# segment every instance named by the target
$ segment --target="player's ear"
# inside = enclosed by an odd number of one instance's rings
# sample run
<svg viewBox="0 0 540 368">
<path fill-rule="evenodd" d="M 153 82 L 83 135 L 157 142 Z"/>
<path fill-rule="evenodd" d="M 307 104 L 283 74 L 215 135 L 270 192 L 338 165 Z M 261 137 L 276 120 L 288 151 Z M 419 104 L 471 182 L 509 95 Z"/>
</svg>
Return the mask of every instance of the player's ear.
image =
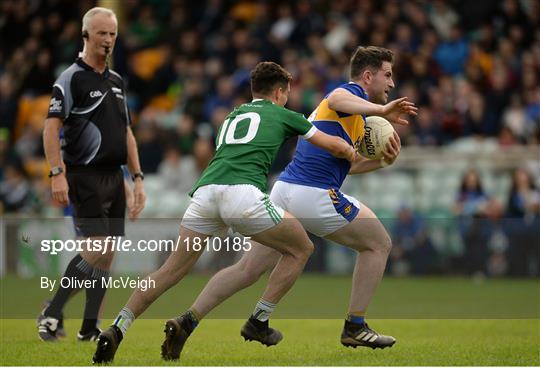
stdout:
<svg viewBox="0 0 540 368">
<path fill-rule="evenodd" d="M 362 73 L 362 79 L 366 81 L 367 83 L 371 82 L 371 80 L 373 76 L 373 74 L 369 68 L 366 68 Z"/>
<path fill-rule="evenodd" d="M 275 101 L 279 101 L 279 98 L 283 92 L 282 87 L 278 85 L 277 85 L 273 92 L 273 96 L 275 100 Z"/>
</svg>

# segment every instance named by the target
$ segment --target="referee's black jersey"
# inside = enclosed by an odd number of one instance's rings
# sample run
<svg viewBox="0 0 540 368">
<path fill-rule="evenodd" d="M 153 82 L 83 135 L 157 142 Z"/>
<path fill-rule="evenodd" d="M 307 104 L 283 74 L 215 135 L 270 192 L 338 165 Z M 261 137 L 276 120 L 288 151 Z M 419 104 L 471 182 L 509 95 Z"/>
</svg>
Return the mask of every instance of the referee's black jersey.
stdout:
<svg viewBox="0 0 540 368">
<path fill-rule="evenodd" d="M 123 81 L 120 75 L 113 71 L 106 68 L 102 75 L 96 72 L 79 57 L 75 62 L 61 74 L 54 84 L 48 112 L 48 116 L 63 119 L 63 137 L 62 146 L 63 160 L 67 166 L 119 166 L 127 163 L 127 145 L 126 140 L 127 128 L 130 123 L 130 118 L 127 106 L 126 95 Z"/>
</svg>

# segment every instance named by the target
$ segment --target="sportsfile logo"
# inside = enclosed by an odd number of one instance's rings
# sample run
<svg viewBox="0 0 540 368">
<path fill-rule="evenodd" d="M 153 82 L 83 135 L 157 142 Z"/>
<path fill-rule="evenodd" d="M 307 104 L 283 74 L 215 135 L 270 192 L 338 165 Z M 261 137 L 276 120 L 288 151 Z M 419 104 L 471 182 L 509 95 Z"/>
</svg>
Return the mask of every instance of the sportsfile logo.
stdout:
<svg viewBox="0 0 540 368">
<path fill-rule="evenodd" d="M 93 98 L 99 97 L 103 96 L 102 92 L 98 90 L 94 91 L 91 91 L 90 93 L 90 97 Z"/>
<path fill-rule="evenodd" d="M 62 100 L 58 100 L 53 97 L 50 102 L 49 109 L 50 112 L 60 112 L 62 109 Z"/>
<path fill-rule="evenodd" d="M 108 236 L 104 239 L 68 239 L 64 240 L 56 239 L 45 239 L 41 240 L 40 251 L 55 255 L 63 251 L 74 252 L 72 251 L 80 252 L 84 251 L 105 254 L 108 252 L 142 252 L 171 251 L 176 252 L 179 248 L 183 248 L 188 251 L 192 250 L 198 252 L 204 250 L 208 252 L 212 251 L 217 252 L 221 251 L 230 252 L 249 251 L 251 248 L 251 237 L 234 236 L 225 238 L 215 237 L 210 238 L 190 237 L 182 238 L 180 235 L 176 240 L 170 239 L 141 239 L 135 242 L 130 239 L 126 239 L 121 236 Z"/>
</svg>

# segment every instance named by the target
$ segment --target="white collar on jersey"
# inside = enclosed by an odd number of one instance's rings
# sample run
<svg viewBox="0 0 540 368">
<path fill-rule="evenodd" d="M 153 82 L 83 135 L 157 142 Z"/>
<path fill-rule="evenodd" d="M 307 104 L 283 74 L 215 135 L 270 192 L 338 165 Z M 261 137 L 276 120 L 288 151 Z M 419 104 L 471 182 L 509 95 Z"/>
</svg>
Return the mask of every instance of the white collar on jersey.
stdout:
<svg viewBox="0 0 540 368">
<path fill-rule="evenodd" d="M 252 102 L 264 101 L 265 99 L 258 98 L 255 98 L 250 102 L 254 103 Z M 271 101 L 270 101 L 273 105 L 275 103 Z"/>
</svg>

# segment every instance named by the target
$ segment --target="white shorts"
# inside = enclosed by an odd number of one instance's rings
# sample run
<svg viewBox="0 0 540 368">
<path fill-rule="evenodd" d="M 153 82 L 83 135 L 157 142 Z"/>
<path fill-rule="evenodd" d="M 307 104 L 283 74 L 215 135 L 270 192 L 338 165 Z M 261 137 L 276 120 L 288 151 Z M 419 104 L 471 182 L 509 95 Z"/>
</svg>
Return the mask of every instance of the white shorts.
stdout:
<svg viewBox="0 0 540 368">
<path fill-rule="evenodd" d="M 281 181 L 276 181 L 270 195 L 270 200 L 290 213 L 299 220 L 307 231 L 318 236 L 323 237 L 336 231 L 343 227 L 356 218 L 360 208 L 360 202 L 355 198 L 342 193 L 337 189 L 325 189 L 289 183 Z"/>
<path fill-rule="evenodd" d="M 280 223 L 284 216 L 284 210 L 272 202 L 267 195 L 254 186 L 245 184 L 237 185 L 219 185 L 213 184 L 202 186 L 196 190 L 182 220 L 182 226 L 194 231 L 207 235 L 224 236 L 230 228 L 239 233 L 247 236 L 259 233 L 275 226 Z"/>
</svg>

